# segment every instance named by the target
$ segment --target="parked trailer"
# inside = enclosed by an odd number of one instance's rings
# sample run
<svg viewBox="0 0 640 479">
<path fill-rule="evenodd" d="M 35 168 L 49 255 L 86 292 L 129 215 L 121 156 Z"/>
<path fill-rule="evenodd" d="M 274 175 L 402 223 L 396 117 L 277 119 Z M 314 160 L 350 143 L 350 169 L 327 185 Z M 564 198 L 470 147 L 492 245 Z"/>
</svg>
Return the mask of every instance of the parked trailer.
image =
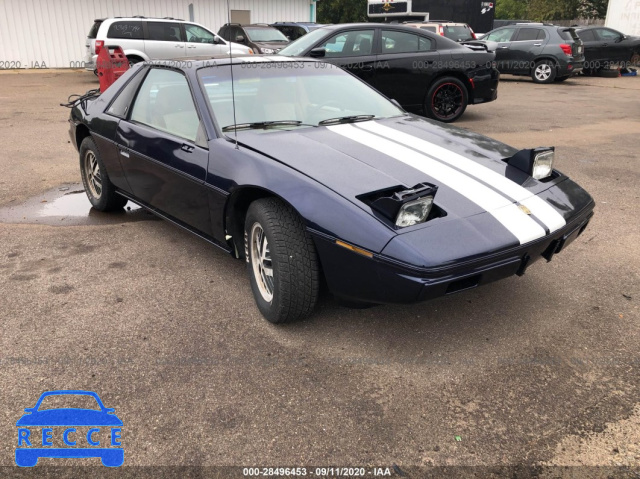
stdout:
<svg viewBox="0 0 640 479">
<path fill-rule="evenodd" d="M 494 2 L 476 0 L 368 0 L 368 15 L 372 20 L 389 21 L 444 20 L 469 24 L 474 31 L 484 33 L 493 29 L 493 23 L 495 15 Z"/>
<path fill-rule="evenodd" d="M 606 26 L 619 31 L 627 35 L 640 36 L 640 0 L 610 0 L 608 7 L 605 25 Z"/>
</svg>

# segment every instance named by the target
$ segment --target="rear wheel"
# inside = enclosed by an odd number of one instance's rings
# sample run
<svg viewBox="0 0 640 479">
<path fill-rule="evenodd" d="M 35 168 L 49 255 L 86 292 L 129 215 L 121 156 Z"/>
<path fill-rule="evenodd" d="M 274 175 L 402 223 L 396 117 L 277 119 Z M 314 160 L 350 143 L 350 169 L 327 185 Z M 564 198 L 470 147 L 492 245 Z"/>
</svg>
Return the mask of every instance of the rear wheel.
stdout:
<svg viewBox="0 0 640 479">
<path fill-rule="evenodd" d="M 426 96 L 424 108 L 426 115 L 431 118 L 447 123 L 455 121 L 460 118 L 466 109 L 468 102 L 468 95 L 466 87 L 459 79 L 452 77 L 444 77 L 436 81 L 430 88 Z"/>
<path fill-rule="evenodd" d="M 80 167 L 83 184 L 88 198 L 94 208 L 101 211 L 112 211 L 122 209 L 126 204 L 128 200 L 116 193 L 115 187 L 110 181 L 105 167 L 101 159 L 99 151 L 94 141 L 91 137 L 87 137 L 82 142 L 80 149 Z"/>
<path fill-rule="evenodd" d="M 272 323 L 285 323 L 302 319 L 313 311 L 318 297 L 319 285 L 319 268 L 314 244 L 307 232 L 299 215 L 289 206 L 276 198 L 266 198 L 255 201 L 250 205 L 245 222 L 245 252 L 252 290 L 257 306 L 265 318 Z"/>
<path fill-rule="evenodd" d="M 552 61 L 548 60 L 541 60 L 535 64 L 534 68 L 531 74 L 532 80 L 536 83 L 551 83 L 555 80 L 556 76 L 556 70 L 555 66 Z"/>
</svg>

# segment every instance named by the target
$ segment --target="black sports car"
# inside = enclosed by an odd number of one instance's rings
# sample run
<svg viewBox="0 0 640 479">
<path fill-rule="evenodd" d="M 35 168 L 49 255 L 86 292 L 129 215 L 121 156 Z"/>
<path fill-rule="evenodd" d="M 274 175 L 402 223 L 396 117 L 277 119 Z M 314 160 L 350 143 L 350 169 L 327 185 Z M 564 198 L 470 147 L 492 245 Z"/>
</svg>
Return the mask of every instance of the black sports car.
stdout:
<svg viewBox="0 0 640 479">
<path fill-rule="evenodd" d="M 119 209 L 131 200 L 247 262 L 252 289 L 260 312 L 273 323 L 295 320 L 313 312 L 321 280 L 340 299 L 354 304 L 415 302 L 468 289 L 516 274 L 521 275 L 539 258 L 550 260 L 584 231 L 593 213 L 594 203 L 588 193 L 553 167 L 554 149 L 518 150 L 483 136 L 409 114 L 365 84 L 334 65 L 311 60 L 296 60 L 280 57 L 243 57 L 234 59 L 233 71 L 229 59 L 137 64 L 101 96 L 77 100 L 70 114 L 70 136 L 79 151 L 81 175 L 90 201 L 100 211 Z"/>
<path fill-rule="evenodd" d="M 584 43 L 585 51 L 585 70 L 588 72 L 596 72 L 603 69 L 608 69 L 612 66 L 616 65 L 620 65 L 624 67 L 633 66 L 637 67 L 640 66 L 640 37 L 634 36 L 629 36 L 610 28 L 599 26 L 576 28 L 577 34 Z"/>
<path fill-rule="evenodd" d="M 489 51 L 484 43 L 467 42 L 463 45 L 435 33 L 400 25 L 365 23 L 332 25 L 316 29 L 278 52 L 282 56 L 322 58 L 349 71 L 374 87 L 388 97 L 398 101 L 401 106 L 409 111 L 422 112 L 431 118 L 444 122 L 453 122 L 462 116 L 468 104 L 486 103 L 497 99 L 499 73 L 493 64 L 495 53 Z"/>
</svg>

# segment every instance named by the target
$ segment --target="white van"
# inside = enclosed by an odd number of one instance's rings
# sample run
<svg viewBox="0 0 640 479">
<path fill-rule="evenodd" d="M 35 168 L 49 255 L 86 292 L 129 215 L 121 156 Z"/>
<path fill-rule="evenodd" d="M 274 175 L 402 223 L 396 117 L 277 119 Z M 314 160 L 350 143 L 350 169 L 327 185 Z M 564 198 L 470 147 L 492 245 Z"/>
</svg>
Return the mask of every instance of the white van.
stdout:
<svg viewBox="0 0 640 479">
<path fill-rule="evenodd" d="M 102 47 L 116 45 L 121 47 L 131 64 L 143 61 L 162 59 L 177 59 L 198 56 L 209 56 L 229 54 L 230 50 L 232 55 L 249 54 L 253 53 L 252 49 L 243 45 L 227 41 L 204 27 L 195 23 L 173 18 L 150 18 L 139 16 L 133 17 L 119 17 L 104 19 L 96 19 L 87 37 L 86 45 L 85 68 L 94 72 L 98 53 Z"/>
</svg>

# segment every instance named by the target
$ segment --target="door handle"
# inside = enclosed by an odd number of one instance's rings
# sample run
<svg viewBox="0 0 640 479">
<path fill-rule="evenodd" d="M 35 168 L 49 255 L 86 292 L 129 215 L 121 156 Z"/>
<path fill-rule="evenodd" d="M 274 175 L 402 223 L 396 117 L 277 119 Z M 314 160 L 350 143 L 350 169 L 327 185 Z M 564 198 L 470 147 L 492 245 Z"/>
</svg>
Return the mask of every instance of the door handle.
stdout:
<svg viewBox="0 0 640 479">
<path fill-rule="evenodd" d="M 503 49 L 507 49 L 510 47 L 506 46 L 501 46 L 498 48 Z"/>
<path fill-rule="evenodd" d="M 608 43 L 604 43 L 603 45 L 602 43 L 602 47 L 607 47 L 608 45 Z"/>
<path fill-rule="evenodd" d="M 535 43 L 534 46 L 542 46 L 542 44 L 540 43 Z"/>
<path fill-rule="evenodd" d="M 190 153 L 194 151 L 194 147 L 190 145 L 186 144 L 182 144 L 181 149 L 183 151 Z"/>
<path fill-rule="evenodd" d="M 131 155 L 127 152 L 121 149 L 119 151 L 120 155 L 126 158 L 129 158 L 130 156 Z"/>
<path fill-rule="evenodd" d="M 196 48 L 196 46 L 189 46 L 186 48 L 192 49 Z"/>
<path fill-rule="evenodd" d="M 175 44 L 175 48 L 184 48 L 184 45 L 177 44 L 176 46 Z"/>
</svg>

